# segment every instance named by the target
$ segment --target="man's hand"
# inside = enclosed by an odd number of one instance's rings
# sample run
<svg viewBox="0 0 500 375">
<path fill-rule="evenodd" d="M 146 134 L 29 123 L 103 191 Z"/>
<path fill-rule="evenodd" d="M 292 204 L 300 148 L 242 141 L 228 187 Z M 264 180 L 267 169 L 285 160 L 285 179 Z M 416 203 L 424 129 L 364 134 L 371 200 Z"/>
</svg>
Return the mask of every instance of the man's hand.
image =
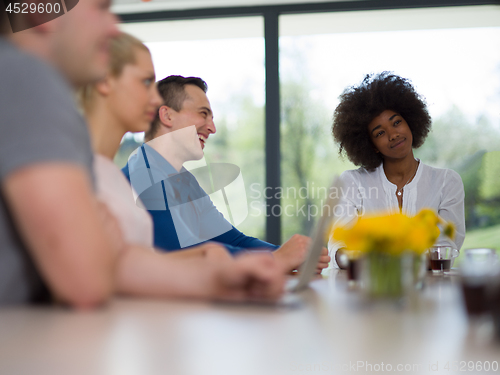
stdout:
<svg viewBox="0 0 500 375">
<path fill-rule="evenodd" d="M 309 237 L 297 234 L 295 234 L 277 250 L 274 253 L 276 260 L 281 263 L 287 273 L 296 269 L 304 262 L 311 240 Z M 323 248 L 317 267 L 317 273 L 320 273 L 322 269 L 326 268 L 330 260 L 327 249 Z"/>
<path fill-rule="evenodd" d="M 284 292 L 285 273 L 281 265 L 269 254 L 257 254 L 247 253 L 236 257 L 232 262 L 223 262 L 218 264 L 210 263 L 214 268 L 212 290 L 210 298 L 219 300 L 238 301 L 273 301 L 279 298 Z"/>
<path fill-rule="evenodd" d="M 297 234 L 295 234 L 277 250 L 273 253 L 275 258 L 284 267 L 286 274 L 296 269 L 304 262 L 311 240 L 309 237 Z"/>
</svg>

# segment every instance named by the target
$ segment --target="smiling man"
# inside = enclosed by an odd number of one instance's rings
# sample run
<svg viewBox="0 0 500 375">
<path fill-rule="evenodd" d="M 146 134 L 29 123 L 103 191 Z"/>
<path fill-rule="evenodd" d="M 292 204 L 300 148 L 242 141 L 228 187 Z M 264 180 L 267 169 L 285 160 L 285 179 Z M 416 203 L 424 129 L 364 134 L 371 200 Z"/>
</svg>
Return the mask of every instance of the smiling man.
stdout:
<svg viewBox="0 0 500 375">
<path fill-rule="evenodd" d="M 166 251 L 174 251 L 210 240 L 224 244 L 230 252 L 235 253 L 248 249 L 268 249 L 274 251 L 275 258 L 289 271 L 295 269 L 304 261 L 310 238 L 300 235 L 295 235 L 281 247 L 245 235 L 229 223 L 217 209 L 191 173 L 182 168 L 184 161 L 201 159 L 207 139 L 216 132 L 211 106 L 207 96 L 207 85 L 202 79 L 195 77 L 170 76 L 158 82 L 158 89 L 165 103 L 159 108 L 157 116 L 146 136 L 147 143 L 131 156 L 128 163 L 123 170 L 152 216 L 154 222 L 155 246 Z M 180 143 L 192 144 L 192 139 L 197 136 L 199 144 L 198 149 L 194 148 L 189 156 L 181 156 L 180 150 L 187 148 Z M 318 273 L 327 266 L 330 260 L 326 247 L 318 265 Z M 174 135 L 183 133 L 187 134 L 176 142 L 172 142 Z"/>
</svg>

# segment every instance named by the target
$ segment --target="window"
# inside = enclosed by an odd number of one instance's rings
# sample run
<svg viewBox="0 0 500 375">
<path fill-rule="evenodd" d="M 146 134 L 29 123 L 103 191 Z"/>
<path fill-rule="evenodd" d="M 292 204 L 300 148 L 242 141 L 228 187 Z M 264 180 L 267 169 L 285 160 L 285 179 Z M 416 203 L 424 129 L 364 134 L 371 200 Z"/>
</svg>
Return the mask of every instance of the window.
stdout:
<svg viewBox="0 0 500 375">
<path fill-rule="evenodd" d="M 209 137 L 205 149 L 205 163 L 232 163 L 240 168 L 246 191 L 248 215 L 242 222 L 233 217 L 238 228 L 246 234 L 262 238 L 264 234 L 265 218 L 264 200 L 263 196 L 265 159 L 264 150 L 264 60 L 263 17 L 241 17 L 218 19 L 182 21 L 170 21 L 122 24 L 121 28 L 143 40 L 151 51 L 158 80 L 170 75 L 197 76 L 205 80 L 208 85 L 207 95 L 211 103 L 217 132 Z M 142 140 L 127 134 L 123 141 L 123 151 L 116 159 L 117 164 L 124 165 L 130 153 Z M 220 206 L 216 200 L 216 204 L 223 213 L 228 213 L 223 200 Z M 204 161 L 190 166 L 192 167 L 203 165 Z"/>
<path fill-rule="evenodd" d="M 284 194 L 283 205 L 290 205 L 288 213 L 283 214 L 283 241 L 295 232 L 307 234 L 312 226 L 322 198 L 319 187 L 327 186 L 332 175 L 355 167 L 346 160 L 339 159 L 337 149 L 330 134 L 331 118 L 338 101 L 338 97 L 345 87 L 359 83 L 366 73 L 388 70 L 412 80 L 418 92 L 426 97 L 433 120 L 433 130 L 423 147 L 417 150 L 416 155 L 424 162 L 434 166 L 452 168 L 461 174 L 466 190 L 466 217 L 468 234 L 464 246 L 500 246 L 500 236 L 491 236 L 495 232 L 500 233 L 499 201 L 500 191 L 492 181 L 494 174 L 494 152 L 483 158 L 483 154 L 500 148 L 500 6 L 477 6 L 472 7 L 440 8 L 289 15 L 280 17 L 280 64 L 282 127 L 282 181 L 284 186 L 291 187 L 290 194 Z"/>
</svg>

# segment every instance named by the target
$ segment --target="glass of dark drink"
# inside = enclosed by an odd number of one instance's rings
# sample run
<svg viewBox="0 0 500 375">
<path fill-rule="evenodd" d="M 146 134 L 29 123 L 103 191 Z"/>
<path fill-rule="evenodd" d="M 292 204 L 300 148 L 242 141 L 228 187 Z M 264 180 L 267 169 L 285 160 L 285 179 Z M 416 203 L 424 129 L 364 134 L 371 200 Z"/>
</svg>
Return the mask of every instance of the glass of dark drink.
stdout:
<svg viewBox="0 0 500 375">
<path fill-rule="evenodd" d="M 473 317 L 482 315 L 488 312 L 487 284 L 482 280 L 478 278 L 466 278 L 468 277 L 462 279 L 462 293 L 466 308 L 468 316 Z"/>
<path fill-rule="evenodd" d="M 488 313 L 493 309 L 499 288 L 498 276 L 500 272 L 496 253 L 494 249 L 478 248 L 474 249 L 465 249 L 465 258 L 460 268 L 462 292 L 468 316 L 472 318 L 482 316 Z"/>
<path fill-rule="evenodd" d="M 355 281 L 359 280 L 360 272 L 360 264 L 361 260 L 359 258 L 357 259 L 350 259 L 348 262 L 347 272 L 349 281 Z"/>
<path fill-rule="evenodd" d="M 453 265 L 454 259 L 459 256 L 459 251 L 449 246 L 436 246 L 429 249 L 429 258 L 430 266 L 434 274 L 435 273 L 441 274 L 450 271 Z"/>
<path fill-rule="evenodd" d="M 359 280 L 360 276 L 360 272 L 362 257 L 362 253 L 358 251 L 348 251 L 346 254 L 346 258 L 345 262 L 347 271 L 348 281 L 351 286 L 356 284 Z"/>
</svg>

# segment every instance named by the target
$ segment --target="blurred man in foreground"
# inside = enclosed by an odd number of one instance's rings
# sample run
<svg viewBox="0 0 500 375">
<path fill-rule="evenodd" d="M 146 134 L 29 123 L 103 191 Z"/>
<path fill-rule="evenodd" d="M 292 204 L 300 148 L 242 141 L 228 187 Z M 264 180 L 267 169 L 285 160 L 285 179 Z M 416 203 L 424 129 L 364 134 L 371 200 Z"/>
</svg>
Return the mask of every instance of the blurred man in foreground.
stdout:
<svg viewBox="0 0 500 375">
<path fill-rule="evenodd" d="M 0 66 L 0 123 L 3 135 L 0 143 L 0 304 L 43 302 L 55 299 L 79 308 L 93 307 L 106 301 L 115 293 L 159 297 L 184 297 L 239 300 L 277 298 L 283 290 L 283 270 L 268 256 L 241 257 L 230 263 L 209 263 L 204 259 L 168 260 L 159 253 L 139 251 L 125 247 L 116 222 L 106 209 L 96 201 L 93 188 L 92 155 L 87 128 L 73 101 L 73 88 L 103 78 L 107 70 L 109 40 L 118 34 L 115 24 L 116 19 L 109 11 L 110 2 L 103 0 L 81 0 L 78 4 L 66 14 L 43 24 L 38 13 L 13 14 L 10 23 L 1 9 Z M 35 5 L 47 3 L 34 0 Z"/>
</svg>

